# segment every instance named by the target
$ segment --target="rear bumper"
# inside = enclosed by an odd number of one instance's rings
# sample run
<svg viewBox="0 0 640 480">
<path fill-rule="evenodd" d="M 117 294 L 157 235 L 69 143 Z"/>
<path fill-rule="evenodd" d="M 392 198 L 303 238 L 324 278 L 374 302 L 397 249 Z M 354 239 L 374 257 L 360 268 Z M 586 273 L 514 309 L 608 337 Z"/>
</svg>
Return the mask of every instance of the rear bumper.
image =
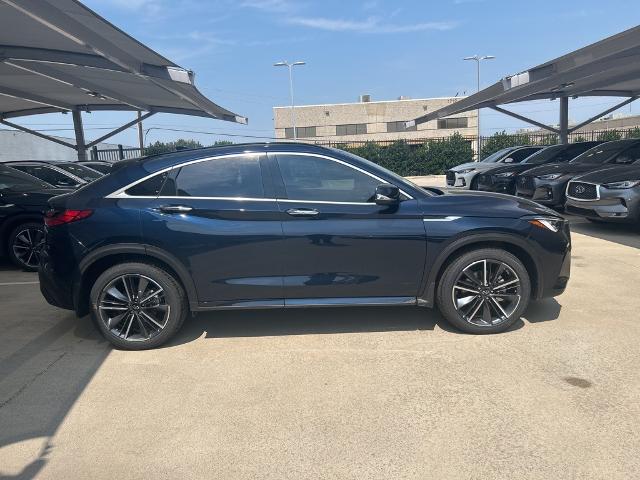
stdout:
<svg viewBox="0 0 640 480">
<path fill-rule="evenodd" d="M 69 310 L 75 310 L 74 305 L 73 287 L 71 281 L 69 281 L 63 276 L 56 274 L 55 265 L 45 245 L 41 252 L 40 266 L 38 271 L 40 287 L 40 291 L 49 304 L 61 308 Z"/>
</svg>

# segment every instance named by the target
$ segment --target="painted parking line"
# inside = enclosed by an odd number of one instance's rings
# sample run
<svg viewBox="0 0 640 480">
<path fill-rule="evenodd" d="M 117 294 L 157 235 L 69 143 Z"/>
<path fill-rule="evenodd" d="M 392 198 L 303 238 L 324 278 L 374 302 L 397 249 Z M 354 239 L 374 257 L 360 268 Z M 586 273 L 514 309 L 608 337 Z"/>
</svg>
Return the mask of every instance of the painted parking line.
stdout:
<svg viewBox="0 0 640 480">
<path fill-rule="evenodd" d="M 0 283 L 0 286 L 5 286 L 24 285 L 36 285 L 40 283 L 37 281 L 29 281 L 27 282 L 14 282 L 4 283 Z"/>
</svg>

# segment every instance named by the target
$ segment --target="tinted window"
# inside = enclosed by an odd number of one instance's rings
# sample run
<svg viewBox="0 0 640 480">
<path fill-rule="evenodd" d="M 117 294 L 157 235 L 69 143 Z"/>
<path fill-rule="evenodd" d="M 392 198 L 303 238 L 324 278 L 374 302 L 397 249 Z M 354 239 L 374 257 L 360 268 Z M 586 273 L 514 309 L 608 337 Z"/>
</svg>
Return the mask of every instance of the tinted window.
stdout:
<svg viewBox="0 0 640 480">
<path fill-rule="evenodd" d="M 486 163 L 494 163 L 501 159 L 506 153 L 512 150 L 511 148 L 506 148 L 495 152 L 487 157 L 481 160 L 481 162 Z"/>
<path fill-rule="evenodd" d="M 447 129 L 464 128 L 468 128 L 468 121 L 467 117 L 460 117 L 456 118 L 449 118 L 439 119 L 437 125 L 439 129 Z"/>
<path fill-rule="evenodd" d="M 34 178 L 21 172 L 7 168 L 0 167 L 0 190 L 23 191 L 34 190 L 46 188 L 51 188 L 51 185 L 41 182 Z"/>
<path fill-rule="evenodd" d="M 345 125 L 336 125 L 336 135 L 339 136 L 350 135 L 367 134 L 367 124 L 347 124 Z"/>
<path fill-rule="evenodd" d="M 574 159 L 572 163 L 602 164 L 608 161 L 614 156 L 631 145 L 627 142 L 608 142 L 588 150 Z"/>
<path fill-rule="evenodd" d="M 296 127 L 296 133 L 298 138 L 313 137 L 317 136 L 316 133 L 316 129 L 315 125 L 310 127 Z M 285 129 L 285 138 L 293 138 L 293 129 L 294 128 L 290 127 Z"/>
<path fill-rule="evenodd" d="M 371 202 L 375 195 L 376 187 L 382 182 L 366 174 L 340 163 L 320 157 L 299 155 L 278 155 L 278 161 L 284 182 L 288 198 L 298 200 L 350 202 Z"/>
<path fill-rule="evenodd" d="M 640 145 L 636 145 L 623 152 L 614 159 L 613 159 L 612 163 L 619 164 L 631 164 L 635 162 L 640 159 Z"/>
<path fill-rule="evenodd" d="M 11 165 L 11 167 L 26 173 L 42 180 L 52 185 L 59 186 L 64 186 L 75 187 L 81 183 L 63 173 L 53 168 L 37 165 Z"/>
<path fill-rule="evenodd" d="M 410 131 L 417 131 L 417 127 L 418 126 L 414 125 L 411 127 L 407 128 L 406 126 L 406 122 L 404 121 L 396 121 L 394 122 L 387 122 L 387 132 L 390 133 Z"/>
<path fill-rule="evenodd" d="M 505 157 L 506 158 L 512 158 L 514 163 L 519 163 L 526 159 L 534 153 L 540 150 L 539 148 L 524 148 L 515 151 Z"/>
<path fill-rule="evenodd" d="M 92 170 L 81 165 L 71 164 L 65 164 L 67 163 L 55 165 L 60 168 L 86 181 L 90 182 L 95 180 L 101 177 L 102 175 Z"/>
<path fill-rule="evenodd" d="M 264 190 L 258 156 L 232 156 L 219 158 L 187 165 L 181 168 L 176 178 L 176 195 L 181 196 L 210 197 L 233 197 L 260 198 L 264 197 Z"/>
<path fill-rule="evenodd" d="M 156 175 L 128 189 L 126 192 L 128 195 L 137 196 L 149 196 L 154 197 L 158 196 L 159 192 L 163 185 L 168 174 L 169 173 L 165 172 L 164 173 Z"/>
</svg>

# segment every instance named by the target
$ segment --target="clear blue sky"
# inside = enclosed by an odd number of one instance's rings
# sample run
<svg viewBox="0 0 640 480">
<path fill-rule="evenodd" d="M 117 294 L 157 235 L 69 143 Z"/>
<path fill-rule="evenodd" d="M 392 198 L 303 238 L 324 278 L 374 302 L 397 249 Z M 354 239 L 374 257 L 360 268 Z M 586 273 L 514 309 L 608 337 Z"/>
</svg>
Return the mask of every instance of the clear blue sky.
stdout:
<svg viewBox="0 0 640 480">
<path fill-rule="evenodd" d="M 462 57 L 478 53 L 496 55 L 496 60 L 483 63 L 482 82 L 485 86 L 508 74 L 515 73 L 631 27 L 640 19 L 640 3 L 636 0 L 580 1 L 453 0 L 86 0 L 86 4 L 120 28 L 180 65 L 196 71 L 196 84 L 203 93 L 220 105 L 249 118 L 248 127 L 213 120 L 173 115 L 158 115 L 145 123 L 145 127 L 181 128 L 225 134 L 269 137 L 273 135 L 272 106 L 288 104 L 287 70 L 271 66 L 278 60 L 305 60 L 308 64 L 295 70 L 296 104 L 311 104 L 355 101 L 360 93 L 370 93 L 375 100 L 388 100 L 404 95 L 414 98 L 449 96 L 475 90 L 475 71 L 472 62 L 463 62 Z M 133 117 L 131 113 L 95 113 L 85 116 L 88 139 L 104 133 L 99 128 L 115 126 Z M 615 102 L 611 98 L 572 101 L 570 120 L 579 121 Z M 482 133 L 489 134 L 504 129 L 511 130 L 528 125 L 496 113 L 484 112 Z M 557 105 L 546 101 L 521 105 L 513 109 L 548 122 L 556 122 Z M 207 144 L 219 139 L 232 137 L 151 130 L 147 141 L 195 138 Z M 21 121 L 41 129 L 70 127 L 67 116 L 47 115 Z M 135 145 L 135 130 L 129 130 L 115 137 L 116 142 Z M 640 113 L 640 106 L 633 104 L 625 112 Z M 61 130 L 60 135 L 72 135 Z"/>
</svg>

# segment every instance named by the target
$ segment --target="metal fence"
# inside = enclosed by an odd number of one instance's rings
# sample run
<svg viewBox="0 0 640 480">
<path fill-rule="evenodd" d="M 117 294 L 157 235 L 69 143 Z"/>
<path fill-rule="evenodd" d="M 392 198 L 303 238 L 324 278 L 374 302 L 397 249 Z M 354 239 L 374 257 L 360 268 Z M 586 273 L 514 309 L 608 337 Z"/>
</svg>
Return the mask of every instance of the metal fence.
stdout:
<svg viewBox="0 0 640 480">
<path fill-rule="evenodd" d="M 501 146 L 518 145 L 552 145 L 559 143 L 559 136 L 553 133 L 533 132 L 522 132 L 513 134 L 500 134 Z M 569 142 L 606 140 L 606 141 L 629 138 L 640 138 L 640 128 L 621 129 L 597 130 L 585 132 L 574 132 L 569 135 Z M 115 149 L 99 149 L 95 146 L 91 150 L 91 159 L 114 162 L 125 159 L 138 157 L 144 154 L 140 148 L 124 148 L 121 144 Z M 301 141 L 317 145 L 338 148 L 357 148 L 372 143 L 382 146 L 391 146 L 399 140 L 365 141 L 318 141 L 301 139 Z M 401 139 L 408 145 L 416 148 L 429 142 L 446 142 L 452 137 L 435 137 L 433 138 Z M 473 146 L 475 151 L 477 136 L 463 136 L 462 138 Z M 485 146 L 489 142 L 496 139 L 497 135 L 481 137 L 481 145 Z"/>
</svg>

